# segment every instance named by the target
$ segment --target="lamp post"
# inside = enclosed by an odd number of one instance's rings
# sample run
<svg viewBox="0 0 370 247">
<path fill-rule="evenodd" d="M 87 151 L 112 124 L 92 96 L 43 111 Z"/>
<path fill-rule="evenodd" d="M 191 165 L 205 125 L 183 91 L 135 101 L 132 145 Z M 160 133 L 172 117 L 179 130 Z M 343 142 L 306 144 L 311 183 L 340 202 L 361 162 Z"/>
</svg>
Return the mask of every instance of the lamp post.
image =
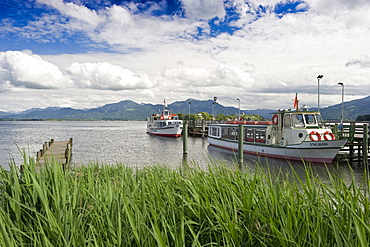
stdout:
<svg viewBox="0 0 370 247">
<path fill-rule="evenodd" d="M 340 82 L 338 84 L 342 86 L 342 103 L 341 118 L 341 125 L 343 124 L 344 116 L 344 83 Z"/>
<path fill-rule="evenodd" d="M 189 115 L 188 119 L 190 122 L 190 109 L 191 101 L 189 101 L 188 104 L 189 104 L 188 111 L 188 117 Z"/>
<path fill-rule="evenodd" d="M 214 118 L 216 118 L 215 113 L 215 104 L 217 104 L 216 100 L 217 102 L 217 97 L 214 97 L 213 100 L 214 100 L 213 105 L 213 114 Z"/>
<path fill-rule="evenodd" d="M 324 75 L 319 75 L 317 76 L 318 84 L 318 111 L 320 111 L 320 86 L 319 83 L 321 78 L 322 80 L 323 76 Z"/>
<path fill-rule="evenodd" d="M 239 103 L 239 109 L 238 116 L 238 120 L 240 120 L 240 99 L 238 97 L 237 100 Z"/>
</svg>

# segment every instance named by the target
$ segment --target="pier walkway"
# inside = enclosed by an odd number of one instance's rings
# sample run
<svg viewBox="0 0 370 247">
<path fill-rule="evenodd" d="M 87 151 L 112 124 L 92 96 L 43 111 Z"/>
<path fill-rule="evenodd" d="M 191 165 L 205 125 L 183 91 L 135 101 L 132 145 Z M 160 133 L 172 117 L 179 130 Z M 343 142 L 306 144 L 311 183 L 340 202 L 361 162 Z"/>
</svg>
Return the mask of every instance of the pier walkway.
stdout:
<svg viewBox="0 0 370 247">
<path fill-rule="evenodd" d="M 39 166 L 43 166 L 47 162 L 52 163 L 53 160 L 57 163 L 62 165 L 64 169 L 69 167 L 70 165 L 71 158 L 72 154 L 72 143 L 73 139 L 71 137 L 69 141 L 63 141 L 55 142 L 54 139 L 50 139 L 52 140 L 43 144 L 43 148 L 38 151 L 37 153 L 37 158 L 36 156 L 37 163 L 35 163 Z"/>
</svg>

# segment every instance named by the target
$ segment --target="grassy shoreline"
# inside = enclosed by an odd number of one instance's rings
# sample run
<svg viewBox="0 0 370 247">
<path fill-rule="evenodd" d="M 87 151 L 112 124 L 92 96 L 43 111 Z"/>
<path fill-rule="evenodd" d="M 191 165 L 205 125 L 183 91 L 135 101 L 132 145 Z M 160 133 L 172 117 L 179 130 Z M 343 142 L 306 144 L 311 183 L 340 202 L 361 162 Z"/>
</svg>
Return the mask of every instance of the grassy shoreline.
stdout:
<svg viewBox="0 0 370 247">
<path fill-rule="evenodd" d="M 361 188 L 357 187 L 354 181 L 348 186 L 342 179 L 329 174 L 329 182 L 322 183 L 307 169 L 304 183 L 298 176 L 295 180 L 284 178 L 283 174 L 273 176 L 261 169 L 251 173 L 213 164 L 205 171 L 197 167 L 183 167 L 176 170 L 157 165 L 140 169 L 119 165 L 110 166 L 106 165 L 92 164 L 64 171 L 56 164 L 51 164 L 43 169 L 37 171 L 33 159 L 24 161 L 22 172 L 12 163 L 9 171 L 0 169 L 0 246 L 7 246 L 367 246 L 370 242 L 370 222 L 369 181 L 365 182 Z"/>
</svg>

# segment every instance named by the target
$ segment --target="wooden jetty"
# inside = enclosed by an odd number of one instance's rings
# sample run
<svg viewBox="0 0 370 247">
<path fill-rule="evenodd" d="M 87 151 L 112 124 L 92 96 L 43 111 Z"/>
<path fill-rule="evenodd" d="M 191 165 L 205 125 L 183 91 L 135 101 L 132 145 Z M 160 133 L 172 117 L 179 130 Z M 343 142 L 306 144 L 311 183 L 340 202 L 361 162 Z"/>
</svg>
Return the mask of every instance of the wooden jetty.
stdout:
<svg viewBox="0 0 370 247">
<path fill-rule="evenodd" d="M 57 163 L 62 165 L 64 169 L 69 167 L 70 165 L 72 154 L 72 143 L 73 139 L 71 137 L 69 141 L 63 141 L 55 142 L 54 139 L 50 139 L 52 140 L 43 144 L 43 148 L 39 151 L 37 152 L 36 163 L 39 166 L 43 166 L 48 161 L 50 165 L 54 160 Z"/>
<path fill-rule="evenodd" d="M 346 139 L 348 140 L 345 146 L 341 150 L 339 154 L 339 158 L 345 158 L 351 163 L 357 162 L 358 164 L 369 165 L 369 148 L 370 150 L 369 141 L 369 122 L 358 122 L 350 121 L 348 122 L 344 122 L 342 127 L 339 129 L 340 123 L 331 123 L 330 125 L 337 138 Z"/>
</svg>

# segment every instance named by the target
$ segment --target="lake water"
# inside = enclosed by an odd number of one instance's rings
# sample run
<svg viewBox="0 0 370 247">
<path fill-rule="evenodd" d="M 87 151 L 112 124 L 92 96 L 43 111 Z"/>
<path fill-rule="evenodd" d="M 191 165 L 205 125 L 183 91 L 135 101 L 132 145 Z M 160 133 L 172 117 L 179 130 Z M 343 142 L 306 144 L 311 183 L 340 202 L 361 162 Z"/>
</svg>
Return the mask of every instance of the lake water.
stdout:
<svg viewBox="0 0 370 247">
<path fill-rule="evenodd" d="M 42 148 L 43 143 L 52 139 L 56 141 L 67 141 L 73 137 L 73 148 L 72 165 L 78 166 L 96 162 L 100 164 L 123 164 L 136 167 L 149 166 L 156 164 L 161 164 L 173 167 L 182 166 L 183 148 L 183 138 L 170 138 L 153 136 L 146 133 L 146 122 L 140 121 L 0 121 L 0 165 L 7 169 L 10 159 L 14 159 L 17 165 L 23 164 L 23 159 L 20 150 L 24 150 L 28 156 L 34 157 L 37 151 Z M 220 161 L 229 165 L 235 164 L 237 155 L 233 152 L 214 147 L 208 145 L 207 140 L 197 137 L 188 137 L 188 159 L 201 167 L 206 167 L 212 163 Z M 304 164 L 297 162 L 288 163 L 283 160 L 261 158 L 251 155 L 244 155 L 244 162 L 246 167 L 255 168 L 258 160 L 262 161 L 262 166 L 273 172 L 281 170 L 289 172 L 292 166 L 299 175 L 304 177 Z M 349 177 L 348 164 L 341 164 L 337 166 L 311 165 L 318 175 L 327 174 L 327 169 L 345 176 Z M 363 167 L 353 166 L 356 179 L 362 180 Z"/>
</svg>

